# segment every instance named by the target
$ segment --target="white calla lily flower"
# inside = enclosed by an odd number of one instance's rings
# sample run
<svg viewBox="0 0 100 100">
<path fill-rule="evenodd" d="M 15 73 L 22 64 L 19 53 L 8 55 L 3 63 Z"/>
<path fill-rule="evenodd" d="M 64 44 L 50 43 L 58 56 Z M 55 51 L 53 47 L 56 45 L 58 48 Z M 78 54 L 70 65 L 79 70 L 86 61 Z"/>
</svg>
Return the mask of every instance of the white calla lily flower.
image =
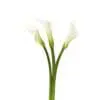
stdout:
<svg viewBox="0 0 100 100">
<path fill-rule="evenodd" d="M 46 21 L 44 25 L 48 39 L 50 47 L 51 46 L 55 45 L 54 44 L 54 40 L 52 35 L 52 31 L 50 22 Z"/>
<path fill-rule="evenodd" d="M 44 43 L 44 42 L 41 37 L 38 30 L 35 30 L 33 33 L 35 37 L 35 41 L 41 45 L 42 46 L 46 45 Z"/>
<path fill-rule="evenodd" d="M 68 36 L 64 43 L 64 48 L 67 48 L 70 42 L 77 37 L 77 31 L 75 26 L 72 22 L 70 26 L 70 31 Z"/>
</svg>

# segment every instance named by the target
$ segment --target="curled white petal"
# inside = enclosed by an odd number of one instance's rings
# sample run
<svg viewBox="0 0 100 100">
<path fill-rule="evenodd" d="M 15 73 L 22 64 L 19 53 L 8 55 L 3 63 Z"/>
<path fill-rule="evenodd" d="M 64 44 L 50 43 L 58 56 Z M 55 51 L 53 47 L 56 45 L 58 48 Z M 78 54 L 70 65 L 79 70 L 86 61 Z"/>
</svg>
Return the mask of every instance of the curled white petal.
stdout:
<svg viewBox="0 0 100 100">
<path fill-rule="evenodd" d="M 35 37 L 35 41 L 41 45 L 44 46 L 44 42 L 41 37 L 38 30 L 37 30 L 32 33 L 36 36 L 33 37 Z"/>
<path fill-rule="evenodd" d="M 48 21 L 46 21 L 44 25 L 48 39 L 50 45 L 52 46 L 54 44 L 54 40 L 52 35 L 52 31 L 50 22 Z"/>
<path fill-rule="evenodd" d="M 69 43 L 74 39 L 77 37 L 77 31 L 75 26 L 72 22 L 70 26 L 70 31 L 68 36 L 64 44 L 64 47 L 67 48 Z"/>
</svg>

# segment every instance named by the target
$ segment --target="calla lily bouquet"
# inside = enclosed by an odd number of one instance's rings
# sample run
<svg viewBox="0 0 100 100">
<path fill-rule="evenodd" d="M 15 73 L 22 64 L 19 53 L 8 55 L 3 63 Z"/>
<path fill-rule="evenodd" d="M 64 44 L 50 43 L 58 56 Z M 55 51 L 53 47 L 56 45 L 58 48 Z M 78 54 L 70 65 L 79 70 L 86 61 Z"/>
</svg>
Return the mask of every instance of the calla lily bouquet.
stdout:
<svg viewBox="0 0 100 100">
<path fill-rule="evenodd" d="M 49 47 L 50 47 L 51 54 L 51 58 L 50 60 L 50 56 L 46 47 L 46 46 L 45 42 L 40 35 L 39 30 L 37 30 L 33 32 L 35 35 L 35 41 L 41 45 L 44 50 L 45 53 L 47 58 L 49 71 L 49 100 L 55 100 L 55 93 L 56 79 L 57 71 L 60 60 L 65 49 L 69 47 L 68 46 L 72 40 L 76 38 L 76 29 L 74 24 L 72 22 L 70 26 L 70 31 L 68 36 L 64 43 L 63 44 L 58 56 L 56 60 L 55 58 L 55 56 L 54 45 L 55 45 L 54 40 L 52 35 L 52 31 L 50 22 L 46 21 L 45 25 L 44 28 L 45 26 L 45 31 L 47 35 Z"/>
</svg>

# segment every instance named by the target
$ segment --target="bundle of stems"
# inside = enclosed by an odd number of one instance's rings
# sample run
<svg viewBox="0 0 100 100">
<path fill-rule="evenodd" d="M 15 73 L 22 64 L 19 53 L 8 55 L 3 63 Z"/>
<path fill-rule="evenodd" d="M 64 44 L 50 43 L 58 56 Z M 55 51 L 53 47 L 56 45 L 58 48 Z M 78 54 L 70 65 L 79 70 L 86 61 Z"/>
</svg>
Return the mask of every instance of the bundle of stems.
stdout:
<svg viewBox="0 0 100 100">
<path fill-rule="evenodd" d="M 59 53 L 57 59 L 55 59 L 55 55 L 54 44 L 55 46 L 54 41 L 54 39 L 52 35 L 52 31 L 50 22 L 46 21 L 44 28 L 45 26 L 46 35 L 47 33 L 48 43 L 50 48 L 51 54 L 51 58 L 50 60 L 50 56 L 45 44 L 44 40 L 42 38 L 39 33 L 39 30 L 37 30 L 34 32 L 32 33 L 35 33 L 35 38 L 36 42 L 38 42 L 43 48 L 46 55 L 48 64 L 49 72 L 49 98 L 47 99 L 51 100 L 55 100 L 55 91 L 56 87 L 55 89 L 56 85 L 56 79 L 58 66 L 61 58 L 64 51 L 68 46 L 71 41 L 76 38 L 76 29 L 73 23 L 71 23 L 70 30 L 69 34 L 66 40 L 65 40 Z"/>
</svg>

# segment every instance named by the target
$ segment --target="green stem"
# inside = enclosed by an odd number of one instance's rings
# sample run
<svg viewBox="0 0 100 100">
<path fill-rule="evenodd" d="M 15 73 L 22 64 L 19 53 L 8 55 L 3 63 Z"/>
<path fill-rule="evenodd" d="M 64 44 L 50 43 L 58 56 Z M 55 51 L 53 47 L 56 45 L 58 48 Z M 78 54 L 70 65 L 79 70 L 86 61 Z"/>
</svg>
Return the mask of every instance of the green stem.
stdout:
<svg viewBox="0 0 100 100">
<path fill-rule="evenodd" d="M 55 55 L 54 50 L 54 46 L 50 47 L 51 51 L 52 61 L 52 74 L 53 76 L 55 65 Z"/>
<path fill-rule="evenodd" d="M 54 77 L 53 73 L 54 75 L 55 62 L 55 56 L 54 49 L 54 45 L 51 46 L 52 45 L 49 45 L 50 47 L 51 52 L 52 64 L 52 71 L 51 69 L 52 75 L 50 79 L 50 80 L 49 84 L 50 82 L 49 87 L 49 100 L 55 100 L 55 81 Z"/>
<path fill-rule="evenodd" d="M 49 68 L 49 100 L 55 100 L 55 80 L 52 74 L 51 65 L 49 55 L 47 50 L 45 46 L 44 45 L 44 50 L 46 54 Z M 52 60 L 52 67 L 56 66 L 55 65 L 55 61 L 54 50 L 55 49 L 51 48 Z"/>
<path fill-rule="evenodd" d="M 57 71 L 60 60 L 65 48 L 63 46 L 59 54 L 56 62 L 55 61 L 54 48 L 51 48 L 52 64 L 51 73 L 53 74 L 50 76 L 49 83 L 49 100 L 55 100 L 55 95 L 56 83 L 56 79 Z"/>
<path fill-rule="evenodd" d="M 59 54 L 55 65 L 54 74 L 55 79 L 56 79 L 57 71 L 60 60 L 63 53 L 65 49 L 63 46 Z"/>
<path fill-rule="evenodd" d="M 57 80 L 53 79 L 52 84 L 52 100 L 55 100 L 55 91 L 56 87 L 55 89 L 56 85 L 56 81 Z"/>
<path fill-rule="evenodd" d="M 49 83 L 50 88 L 48 89 L 50 89 L 49 92 L 49 100 L 55 100 L 55 90 L 56 80 L 54 80 L 53 76 L 50 81 L 50 85 Z"/>
<path fill-rule="evenodd" d="M 49 77 L 53 76 L 52 75 L 51 66 L 50 57 L 49 59 L 49 54 L 45 46 L 43 48 L 45 52 L 47 58 L 49 69 Z"/>
<path fill-rule="evenodd" d="M 49 100 L 55 100 L 55 95 L 56 83 L 56 79 L 57 71 L 60 60 L 65 48 L 63 46 L 58 56 L 56 63 L 55 62 L 54 48 L 51 48 L 52 62 L 52 71 L 51 69 L 52 73 L 52 76 L 50 77 L 49 88 Z"/>
</svg>

